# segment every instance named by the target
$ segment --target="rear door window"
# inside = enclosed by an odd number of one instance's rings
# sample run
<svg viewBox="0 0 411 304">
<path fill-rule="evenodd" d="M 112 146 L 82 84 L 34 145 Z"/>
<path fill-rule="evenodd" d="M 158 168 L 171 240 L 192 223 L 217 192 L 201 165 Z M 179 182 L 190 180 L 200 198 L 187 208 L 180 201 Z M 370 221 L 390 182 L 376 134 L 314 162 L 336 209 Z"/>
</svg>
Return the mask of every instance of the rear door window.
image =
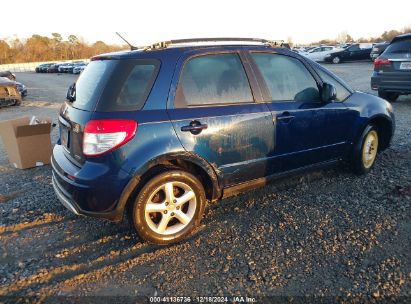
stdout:
<svg viewBox="0 0 411 304">
<path fill-rule="evenodd" d="M 226 104 L 243 103 L 254 102 L 251 90 L 250 85 L 240 58 L 237 53 L 226 53 L 224 54 L 217 54 L 207 55 L 191 58 L 184 66 L 180 77 L 175 99 L 175 106 L 178 107 L 211 105 Z"/>
<path fill-rule="evenodd" d="M 316 101 L 320 101 L 320 96 L 317 83 L 311 74 L 300 60 L 292 57 L 278 54 L 268 53 L 252 53 L 251 56 L 255 61 L 263 77 L 271 95 L 273 101 L 307 101 L 311 102 Z"/>
</svg>

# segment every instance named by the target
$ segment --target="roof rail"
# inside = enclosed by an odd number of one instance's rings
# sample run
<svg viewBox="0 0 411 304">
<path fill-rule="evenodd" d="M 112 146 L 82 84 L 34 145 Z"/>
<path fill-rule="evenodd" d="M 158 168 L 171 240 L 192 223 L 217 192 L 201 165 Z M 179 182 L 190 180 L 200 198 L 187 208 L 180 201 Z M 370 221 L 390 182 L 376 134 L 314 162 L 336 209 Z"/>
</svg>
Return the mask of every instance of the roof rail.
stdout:
<svg viewBox="0 0 411 304">
<path fill-rule="evenodd" d="M 187 39 L 183 39 L 164 41 L 158 42 L 144 48 L 145 51 L 151 50 L 162 49 L 167 48 L 173 45 L 184 44 L 203 42 L 248 42 L 259 43 L 273 47 L 282 47 L 284 42 L 283 40 L 271 40 L 255 38 L 191 38 Z"/>
</svg>

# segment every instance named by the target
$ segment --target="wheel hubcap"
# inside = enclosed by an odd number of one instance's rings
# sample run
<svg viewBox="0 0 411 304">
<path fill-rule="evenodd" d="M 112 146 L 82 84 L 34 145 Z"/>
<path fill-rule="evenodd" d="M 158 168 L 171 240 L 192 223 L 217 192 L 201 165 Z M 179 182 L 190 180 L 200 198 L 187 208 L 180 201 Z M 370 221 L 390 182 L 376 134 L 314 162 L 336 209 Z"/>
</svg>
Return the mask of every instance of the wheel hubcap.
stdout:
<svg viewBox="0 0 411 304">
<path fill-rule="evenodd" d="M 145 205 L 145 219 L 150 229 L 159 234 L 166 235 L 177 233 L 186 227 L 192 220 L 194 216 L 197 202 L 194 190 L 188 185 L 182 182 L 172 181 L 174 182 L 168 182 L 158 187 L 151 195 Z"/>
<path fill-rule="evenodd" d="M 362 152 L 362 158 L 364 167 L 368 169 L 372 166 L 375 160 L 377 154 L 378 146 L 378 135 L 376 131 L 370 131 L 364 141 Z"/>
</svg>

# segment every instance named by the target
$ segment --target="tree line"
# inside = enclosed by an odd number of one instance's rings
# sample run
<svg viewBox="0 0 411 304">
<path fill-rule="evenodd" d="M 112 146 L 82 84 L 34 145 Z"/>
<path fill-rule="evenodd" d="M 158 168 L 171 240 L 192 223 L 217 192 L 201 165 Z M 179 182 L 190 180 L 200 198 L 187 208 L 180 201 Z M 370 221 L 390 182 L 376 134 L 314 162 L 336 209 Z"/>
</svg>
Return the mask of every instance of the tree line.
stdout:
<svg viewBox="0 0 411 304">
<path fill-rule="evenodd" d="M 90 44 L 74 35 L 69 35 L 66 41 L 59 33 L 52 33 L 50 37 L 34 34 L 29 39 L 11 38 L 0 40 L 0 64 L 49 61 L 59 61 L 89 58 L 98 54 L 121 50 L 127 48 L 127 46 L 109 45 L 101 41 Z M 394 37 L 403 33 L 411 32 L 411 25 L 399 30 L 394 30 L 386 31 L 378 37 L 360 38 L 355 40 L 345 31 L 341 33 L 334 39 L 324 39 L 314 43 L 311 45 L 324 44 L 352 43 L 354 42 L 361 43 L 374 42 L 391 41 Z M 290 45 L 294 45 L 290 36 L 287 41 Z"/>
<path fill-rule="evenodd" d="M 361 37 L 357 39 L 353 39 L 353 37 L 346 31 L 341 32 L 335 39 L 324 39 L 310 44 L 315 45 L 322 44 L 326 44 L 333 45 L 341 43 L 372 43 L 385 42 L 383 41 L 389 42 L 395 37 L 401 34 L 407 33 L 411 33 L 411 25 L 405 27 L 401 30 L 396 30 L 384 31 L 380 36 L 376 37 Z"/>
<path fill-rule="evenodd" d="M 126 49 L 127 46 L 109 45 L 101 41 L 90 44 L 74 35 L 69 35 L 65 41 L 60 33 L 52 33 L 50 37 L 35 34 L 27 39 L 21 39 L 16 37 L 0 40 L 0 64 L 49 61 L 60 61 L 76 59 L 82 59 L 89 58 L 98 54 Z"/>
</svg>

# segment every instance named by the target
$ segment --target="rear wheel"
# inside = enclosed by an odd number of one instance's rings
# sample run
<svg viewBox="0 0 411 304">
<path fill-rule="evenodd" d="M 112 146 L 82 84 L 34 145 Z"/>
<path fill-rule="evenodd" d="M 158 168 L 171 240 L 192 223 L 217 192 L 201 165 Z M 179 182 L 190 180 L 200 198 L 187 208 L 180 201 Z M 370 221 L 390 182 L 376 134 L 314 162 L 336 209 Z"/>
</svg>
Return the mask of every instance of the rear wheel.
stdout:
<svg viewBox="0 0 411 304">
<path fill-rule="evenodd" d="M 375 126 L 370 123 L 364 130 L 360 138 L 356 144 L 354 148 L 353 155 L 353 166 L 354 172 L 360 175 L 368 173 L 374 165 L 378 150 L 379 141 L 379 137 L 378 132 Z"/>
<path fill-rule="evenodd" d="M 394 92 L 390 92 L 378 91 L 378 95 L 379 97 L 384 99 L 390 102 L 394 102 L 398 99 L 399 95 L 399 94 Z"/>
<path fill-rule="evenodd" d="M 333 58 L 332 61 L 334 64 L 339 64 L 341 60 L 340 57 L 337 56 Z"/>
<path fill-rule="evenodd" d="M 138 234 L 145 240 L 154 243 L 163 245 L 177 242 L 192 234 L 199 225 L 204 212 L 206 201 L 204 189 L 200 181 L 190 173 L 178 170 L 172 170 L 160 174 L 153 178 L 143 187 L 134 203 L 131 214 L 132 223 Z"/>
</svg>

